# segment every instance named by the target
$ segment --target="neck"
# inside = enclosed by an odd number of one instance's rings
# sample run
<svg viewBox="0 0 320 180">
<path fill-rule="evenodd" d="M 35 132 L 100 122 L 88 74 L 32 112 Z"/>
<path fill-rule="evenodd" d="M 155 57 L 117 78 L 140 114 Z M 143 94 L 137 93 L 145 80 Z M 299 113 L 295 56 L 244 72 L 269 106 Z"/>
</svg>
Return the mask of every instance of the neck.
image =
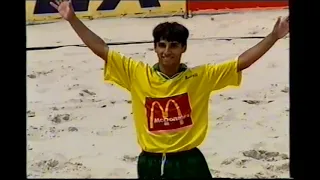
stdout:
<svg viewBox="0 0 320 180">
<path fill-rule="evenodd" d="M 178 73 L 179 71 L 180 64 L 172 66 L 164 66 L 163 64 L 159 64 L 159 68 L 161 72 L 169 77 L 171 77 Z"/>
</svg>

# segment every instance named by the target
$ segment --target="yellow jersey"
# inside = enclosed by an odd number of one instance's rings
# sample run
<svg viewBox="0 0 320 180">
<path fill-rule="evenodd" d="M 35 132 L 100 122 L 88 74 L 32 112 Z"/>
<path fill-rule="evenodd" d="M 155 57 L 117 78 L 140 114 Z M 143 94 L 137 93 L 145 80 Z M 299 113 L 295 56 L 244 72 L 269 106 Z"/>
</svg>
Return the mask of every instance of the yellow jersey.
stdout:
<svg viewBox="0 0 320 180">
<path fill-rule="evenodd" d="M 237 71 L 238 60 L 236 59 L 219 64 L 207 64 L 191 68 L 187 68 L 172 78 L 169 79 L 165 77 L 153 67 L 143 62 L 134 60 L 115 51 L 110 50 L 108 54 L 108 59 L 104 69 L 104 80 L 118 85 L 131 92 L 133 117 L 138 141 L 139 145 L 144 151 L 158 153 L 166 153 L 184 151 L 197 147 L 202 143 L 207 133 L 208 123 L 208 105 L 211 92 L 219 90 L 229 86 L 239 86 L 241 82 L 242 73 Z"/>
</svg>

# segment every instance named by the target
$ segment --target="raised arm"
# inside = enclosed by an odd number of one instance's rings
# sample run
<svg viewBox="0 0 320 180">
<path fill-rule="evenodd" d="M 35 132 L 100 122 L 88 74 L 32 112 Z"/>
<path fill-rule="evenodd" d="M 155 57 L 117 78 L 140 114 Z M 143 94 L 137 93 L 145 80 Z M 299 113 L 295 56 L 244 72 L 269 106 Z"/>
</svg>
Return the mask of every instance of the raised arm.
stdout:
<svg viewBox="0 0 320 180">
<path fill-rule="evenodd" d="M 51 6 L 53 6 L 59 13 L 62 17 L 63 18 L 68 21 L 74 30 L 81 39 L 86 46 L 95 54 L 107 62 L 107 60 L 108 56 L 107 56 L 109 49 L 106 43 L 98 36 L 82 23 L 76 16 L 74 10 L 72 6 L 71 0 L 55 0 L 54 2 L 50 2 Z"/>
<path fill-rule="evenodd" d="M 279 17 L 274 27 L 273 31 L 260 42 L 240 55 L 238 59 L 238 66 L 236 70 L 241 71 L 249 67 L 264 55 L 277 41 L 287 35 L 289 31 L 289 17 L 282 19 Z"/>
<path fill-rule="evenodd" d="M 136 61 L 129 57 L 127 57 L 115 51 L 110 50 L 105 42 L 98 36 L 94 33 L 79 20 L 76 16 L 74 10 L 72 6 L 71 0 L 54 0 L 54 2 L 49 2 L 53 7 L 58 10 L 59 14 L 66 20 L 68 21 L 74 30 L 91 51 L 105 61 L 104 70 L 104 80 L 109 82 L 114 83 L 130 91 L 131 91 L 132 84 L 136 76 L 136 72 L 141 73 L 145 68 L 145 64 L 141 62 Z"/>
</svg>

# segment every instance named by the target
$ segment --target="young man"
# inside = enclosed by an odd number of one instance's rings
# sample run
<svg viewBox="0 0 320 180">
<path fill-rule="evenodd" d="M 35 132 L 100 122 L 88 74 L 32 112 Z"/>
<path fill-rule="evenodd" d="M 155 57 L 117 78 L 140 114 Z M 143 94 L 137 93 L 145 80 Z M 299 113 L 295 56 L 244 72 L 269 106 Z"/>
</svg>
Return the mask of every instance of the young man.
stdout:
<svg viewBox="0 0 320 180">
<path fill-rule="evenodd" d="M 285 36 L 289 31 L 288 17 L 283 20 L 279 18 L 274 27 L 273 31 L 255 46 L 246 51 L 237 58 L 219 65 L 205 65 L 189 68 L 185 64 L 181 64 L 181 56 L 186 50 L 189 33 L 187 28 L 177 23 L 162 23 L 155 27 L 153 32 L 155 52 L 158 56 L 159 62 L 153 66 L 132 59 L 109 49 L 105 42 L 85 26 L 75 15 L 70 1 L 57 0 L 50 5 L 56 8 L 62 17 L 69 22 L 72 27 L 85 44 L 98 56 L 105 61 L 104 79 L 119 85 L 131 93 L 134 120 L 139 144 L 142 150 L 138 160 L 138 176 L 143 179 L 156 178 L 211 178 L 211 174 L 204 156 L 197 147 L 201 144 L 205 137 L 208 126 L 208 104 L 210 93 L 228 86 L 239 86 L 241 81 L 241 71 L 249 67 L 262 56 L 275 44 L 277 40 Z"/>
</svg>

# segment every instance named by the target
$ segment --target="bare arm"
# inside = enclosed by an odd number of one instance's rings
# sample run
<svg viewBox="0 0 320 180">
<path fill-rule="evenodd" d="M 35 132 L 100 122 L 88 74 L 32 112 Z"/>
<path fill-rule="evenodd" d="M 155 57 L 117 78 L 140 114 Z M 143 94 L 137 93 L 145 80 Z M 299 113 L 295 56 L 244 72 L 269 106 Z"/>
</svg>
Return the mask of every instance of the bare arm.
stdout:
<svg viewBox="0 0 320 180">
<path fill-rule="evenodd" d="M 81 39 L 83 43 L 87 45 L 92 52 L 107 62 L 107 54 L 109 50 L 109 49 L 105 42 L 98 36 L 82 23 L 76 16 L 74 10 L 72 6 L 71 0 L 55 0 L 52 2 L 50 2 L 50 5 L 56 9 L 62 17 L 63 18 L 68 21 L 74 30 Z"/>
<path fill-rule="evenodd" d="M 271 33 L 267 36 L 261 41 L 256 45 L 246 51 L 239 56 L 238 61 L 238 71 L 241 71 L 249 67 L 255 62 L 263 56 L 277 41 L 279 39 Z"/>
<path fill-rule="evenodd" d="M 91 51 L 98 56 L 106 61 L 107 61 L 107 54 L 109 49 L 106 43 L 97 35 L 84 25 L 82 21 L 80 20 L 75 16 L 73 16 L 75 17 L 68 21 L 72 27 L 79 37 L 80 37 L 84 44 L 86 44 Z"/>
<path fill-rule="evenodd" d="M 249 67 L 264 55 L 277 41 L 287 35 L 289 31 L 289 17 L 284 18 L 286 19 L 281 19 L 281 17 L 279 17 L 276 23 L 272 32 L 256 45 L 246 51 L 239 56 L 238 61 L 238 66 L 236 70 L 241 71 Z"/>
</svg>

